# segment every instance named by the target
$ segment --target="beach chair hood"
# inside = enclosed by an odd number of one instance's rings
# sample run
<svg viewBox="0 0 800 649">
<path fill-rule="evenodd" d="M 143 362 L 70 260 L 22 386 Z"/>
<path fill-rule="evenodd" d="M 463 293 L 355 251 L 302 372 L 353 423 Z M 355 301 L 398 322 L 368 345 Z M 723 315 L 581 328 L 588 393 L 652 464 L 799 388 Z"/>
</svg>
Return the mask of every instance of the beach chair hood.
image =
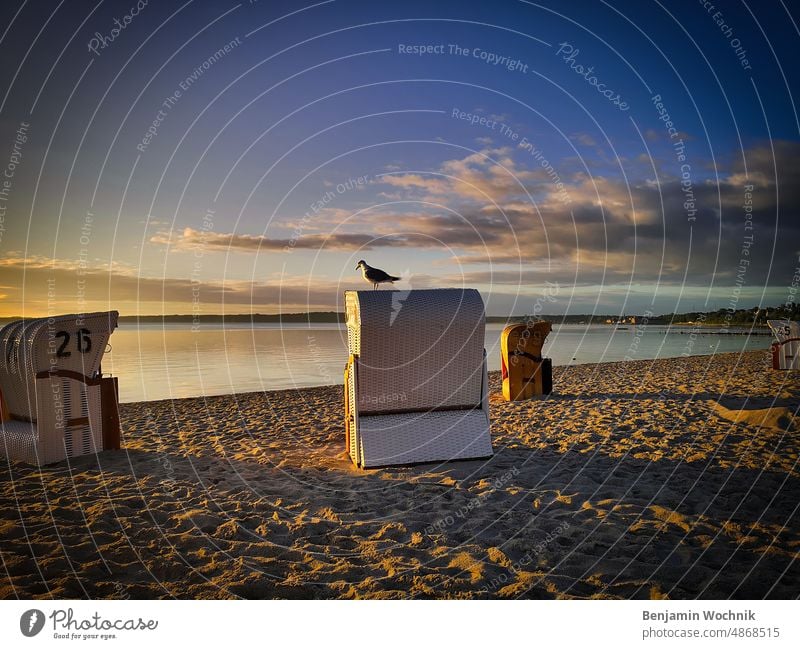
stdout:
<svg viewBox="0 0 800 649">
<path fill-rule="evenodd" d="M 484 346 L 485 324 L 484 305 L 479 293 L 473 289 L 427 289 L 406 291 L 347 291 L 345 295 L 349 352 L 346 414 L 349 423 L 351 456 L 359 466 L 370 466 L 491 456 L 488 410 L 488 385 Z"/>
</svg>

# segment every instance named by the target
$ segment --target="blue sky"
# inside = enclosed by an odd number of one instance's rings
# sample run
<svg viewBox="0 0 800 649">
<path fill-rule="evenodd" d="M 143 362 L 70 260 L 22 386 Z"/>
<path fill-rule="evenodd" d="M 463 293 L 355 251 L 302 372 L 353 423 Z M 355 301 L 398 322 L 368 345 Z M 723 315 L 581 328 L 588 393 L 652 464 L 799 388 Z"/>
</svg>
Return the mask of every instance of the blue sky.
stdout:
<svg viewBox="0 0 800 649">
<path fill-rule="evenodd" d="M 524 313 L 557 287 L 544 312 L 664 312 L 787 302 L 798 262 L 797 167 L 799 126 L 795 103 L 797 20 L 782 3 L 494 2 L 490 3 L 246 2 L 137 3 L 130 1 L 52 6 L 50 16 L 33 6 L 6 3 L 1 10 L 4 100 L 0 112 L 2 162 L 16 160 L 1 210 L 0 313 L 37 315 L 51 308 L 119 308 L 123 313 L 260 312 L 341 309 L 342 290 L 364 287 L 354 265 L 360 259 L 404 277 L 397 287 L 476 286 L 493 314 Z"/>
</svg>

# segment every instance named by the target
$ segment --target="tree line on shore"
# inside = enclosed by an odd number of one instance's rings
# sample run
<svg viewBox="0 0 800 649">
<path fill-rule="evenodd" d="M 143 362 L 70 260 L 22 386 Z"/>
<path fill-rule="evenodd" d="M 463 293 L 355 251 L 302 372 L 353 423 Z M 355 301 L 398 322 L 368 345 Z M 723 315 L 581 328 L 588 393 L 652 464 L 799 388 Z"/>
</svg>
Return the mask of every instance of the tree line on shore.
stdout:
<svg viewBox="0 0 800 649">
<path fill-rule="evenodd" d="M 574 324 L 650 324 L 658 325 L 691 324 L 730 326 L 765 326 L 768 319 L 800 320 L 800 305 L 791 303 L 772 307 L 740 309 L 720 309 L 704 312 L 695 311 L 657 315 L 583 314 L 544 314 L 536 317 L 528 315 L 510 316 L 487 316 L 488 323 L 511 323 L 538 320 L 545 320 L 553 323 Z M 119 321 L 123 323 L 147 324 L 166 323 L 208 324 L 225 323 L 264 323 L 287 324 L 318 323 L 345 323 L 345 313 L 333 311 L 319 311 L 277 314 L 200 314 L 132 315 L 120 316 Z M 19 317 L 0 318 L 7 322 Z"/>
</svg>

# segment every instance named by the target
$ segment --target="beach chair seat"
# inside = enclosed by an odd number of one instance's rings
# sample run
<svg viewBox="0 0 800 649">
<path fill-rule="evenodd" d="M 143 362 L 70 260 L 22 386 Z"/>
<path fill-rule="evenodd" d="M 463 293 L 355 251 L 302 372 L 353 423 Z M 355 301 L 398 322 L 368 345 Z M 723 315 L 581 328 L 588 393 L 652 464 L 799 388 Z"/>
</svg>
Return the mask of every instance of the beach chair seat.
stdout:
<svg viewBox="0 0 800 649">
<path fill-rule="evenodd" d="M 111 334 L 118 324 L 118 313 L 114 311 L 77 315 L 72 315 L 16 321 L 0 330 L 0 389 L 3 395 L 2 440 L 0 454 L 11 459 L 42 465 L 119 446 L 119 433 L 116 378 L 102 376 L 100 364 Z"/>
<path fill-rule="evenodd" d="M 783 320 L 768 320 L 768 324 L 776 338 L 776 342 L 771 345 L 772 359 L 772 363 L 773 369 L 780 369 L 785 370 L 796 369 L 800 369 L 800 323 L 795 321 Z"/>
<path fill-rule="evenodd" d="M 426 289 L 406 291 L 347 291 L 345 295 L 349 356 L 345 374 L 345 411 L 348 451 L 353 462 L 364 468 L 381 466 L 485 457 L 492 455 L 489 425 L 488 377 L 484 345 L 485 323 L 484 305 L 479 293 L 473 289 Z"/>
<path fill-rule="evenodd" d="M 542 351 L 545 340 L 552 328 L 550 322 L 539 321 L 513 324 L 505 327 L 501 335 L 501 365 L 503 398 L 507 401 L 525 400 L 540 395 L 550 394 L 552 390 L 552 363 L 550 359 L 542 357 Z"/>
</svg>

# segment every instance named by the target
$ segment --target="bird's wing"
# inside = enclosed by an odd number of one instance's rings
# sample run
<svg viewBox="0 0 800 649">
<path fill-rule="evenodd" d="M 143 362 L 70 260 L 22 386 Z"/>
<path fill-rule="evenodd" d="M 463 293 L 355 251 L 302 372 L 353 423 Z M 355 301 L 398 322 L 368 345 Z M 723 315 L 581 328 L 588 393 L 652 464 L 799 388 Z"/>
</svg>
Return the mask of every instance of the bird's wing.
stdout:
<svg viewBox="0 0 800 649">
<path fill-rule="evenodd" d="M 370 268 L 366 271 L 365 276 L 371 281 L 377 282 L 392 281 L 394 279 L 382 270 L 374 268 Z"/>
</svg>

